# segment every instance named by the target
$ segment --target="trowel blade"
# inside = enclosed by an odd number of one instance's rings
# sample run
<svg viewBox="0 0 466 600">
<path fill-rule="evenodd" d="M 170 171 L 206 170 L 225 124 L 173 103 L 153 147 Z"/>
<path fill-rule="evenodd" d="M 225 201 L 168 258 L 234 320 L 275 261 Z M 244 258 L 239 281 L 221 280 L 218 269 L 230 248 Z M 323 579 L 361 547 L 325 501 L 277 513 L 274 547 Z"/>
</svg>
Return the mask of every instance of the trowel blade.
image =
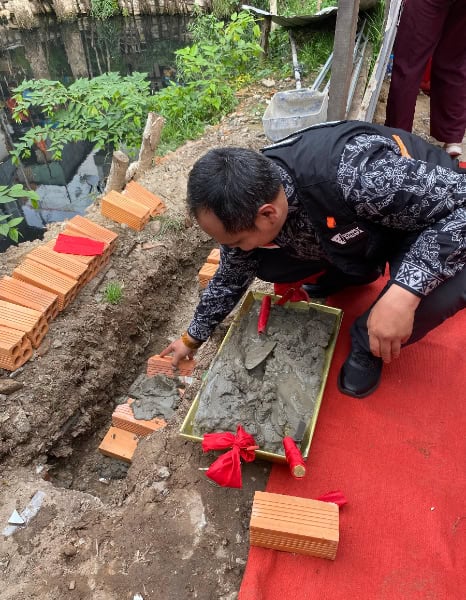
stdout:
<svg viewBox="0 0 466 600">
<path fill-rule="evenodd" d="M 266 359 L 276 346 L 277 342 L 273 341 L 266 340 L 251 344 L 250 348 L 246 351 L 244 364 L 245 364 L 246 369 L 250 370 L 254 368 L 260 364 Z"/>
<path fill-rule="evenodd" d="M 17 510 L 14 510 L 8 521 L 9 524 L 14 525 L 24 525 L 25 521 L 18 512 Z"/>
</svg>

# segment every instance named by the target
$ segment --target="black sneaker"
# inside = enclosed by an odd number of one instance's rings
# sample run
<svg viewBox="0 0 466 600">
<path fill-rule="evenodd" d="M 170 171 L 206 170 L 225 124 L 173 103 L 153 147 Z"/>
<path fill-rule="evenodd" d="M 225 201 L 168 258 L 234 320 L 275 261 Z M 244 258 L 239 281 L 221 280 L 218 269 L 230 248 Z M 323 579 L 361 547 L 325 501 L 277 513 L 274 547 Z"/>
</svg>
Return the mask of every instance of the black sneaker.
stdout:
<svg viewBox="0 0 466 600">
<path fill-rule="evenodd" d="M 374 392 L 378 387 L 380 383 L 383 364 L 382 359 L 374 356 L 371 352 L 359 349 L 352 349 L 342 367 L 338 376 L 337 385 L 341 393 L 357 398 L 364 398 Z"/>
<path fill-rule="evenodd" d="M 325 298 L 338 292 L 347 287 L 354 286 L 365 285 L 371 283 L 380 277 L 380 273 L 376 272 L 366 277 L 353 277 L 340 272 L 329 270 L 317 279 L 316 284 L 305 284 L 301 287 L 306 291 L 310 298 Z"/>
</svg>

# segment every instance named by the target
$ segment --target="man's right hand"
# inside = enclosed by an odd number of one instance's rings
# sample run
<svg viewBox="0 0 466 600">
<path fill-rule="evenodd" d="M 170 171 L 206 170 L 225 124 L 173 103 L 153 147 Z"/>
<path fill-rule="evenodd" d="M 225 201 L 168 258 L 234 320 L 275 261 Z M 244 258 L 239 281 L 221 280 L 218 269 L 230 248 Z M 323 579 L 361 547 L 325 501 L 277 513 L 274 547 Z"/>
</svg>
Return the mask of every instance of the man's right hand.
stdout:
<svg viewBox="0 0 466 600">
<path fill-rule="evenodd" d="M 192 359 L 196 350 L 191 349 L 187 347 L 184 343 L 181 338 L 179 338 L 170 344 L 164 349 L 160 352 L 160 356 L 163 357 L 172 354 L 172 364 L 173 370 L 177 368 L 180 360 L 186 358 Z"/>
</svg>

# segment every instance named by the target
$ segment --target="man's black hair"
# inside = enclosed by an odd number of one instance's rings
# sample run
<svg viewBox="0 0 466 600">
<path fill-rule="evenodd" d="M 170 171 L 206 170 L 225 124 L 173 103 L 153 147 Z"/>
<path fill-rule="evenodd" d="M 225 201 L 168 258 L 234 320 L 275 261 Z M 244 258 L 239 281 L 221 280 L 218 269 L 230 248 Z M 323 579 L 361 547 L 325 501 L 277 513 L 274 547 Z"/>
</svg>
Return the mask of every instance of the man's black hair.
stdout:
<svg viewBox="0 0 466 600">
<path fill-rule="evenodd" d="M 235 233 L 242 230 L 253 229 L 258 210 L 262 205 L 273 201 L 279 192 L 281 181 L 277 167 L 272 161 L 259 153 L 248 149 L 235 147 L 224 147 L 211 150 L 195 163 L 189 175 L 187 190 L 187 201 L 190 212 L 195 217 L 203 210 L 212 212 L 220 219 L 227 233 Z"/>
</svg>

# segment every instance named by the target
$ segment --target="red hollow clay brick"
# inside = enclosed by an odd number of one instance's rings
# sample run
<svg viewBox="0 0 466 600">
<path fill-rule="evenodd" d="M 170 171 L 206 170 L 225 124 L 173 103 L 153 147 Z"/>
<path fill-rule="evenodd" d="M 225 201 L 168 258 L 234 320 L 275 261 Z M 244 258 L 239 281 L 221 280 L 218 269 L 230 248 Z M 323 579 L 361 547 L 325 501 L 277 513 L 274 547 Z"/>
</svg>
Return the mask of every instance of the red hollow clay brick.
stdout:
<svg viewBox="0 0 466 600">
<path fill-rule="evenodd" d="M 135 419 L 131 405 L 134 401 L 133 399 L 129 399 L 126 403 L 117 406 L 112 415 L 112 425 L 117 428 L 129 431 L 139 436 L 143 437 L 166 426 L 166 420 L 159 418 L 154 418 L 150 420 Z"/>
<path fill-rule="evenodd" d="M 84 283 L 88 266 L 74 259 L 69 255 L 55 252 L 47 247 L 42 245 L 37 247 L 28 254 L 27 258 L 50 268 L 59 273 L 75 279 L 81 287 Z"/>
<path fill-rule="evenodd" d="M 30 340 L 33 347 L 37 349 L 48 330 L 48 324 L 43 314 L 38 311 L 19 305 L 0 300 L 0 325 L 11 329 L 15 329 L 20 331 L 27 335 Z"/>
<path fill-rule="evenodd" d="M 79 215 L 76 215 L 66 223 L 66 228 L 76 231 L 79 236 L 86 237 L 99 241 L 103 241 L 110 245 L 112 253 L 118 236 L 118 234 L 93 222 L 86 218 Z"/>
<path fill-rule="evenodd" d="M 132 200 L 113 190 L 101 199 L 101 214 L 119 223 L 123 223 L 127 225 L 131 228 L 137 231 L 141 231 L 149 221 L 150 217 L 150 209 Z"/>
<path fill-rule="evenodd" d="M 213 264 L 218 265 L 220 261 L 220 249 L 218 248 L 214 248 L 216 249 L 212 249 L 212 250 L 208 256 L 206 262 L 209 263 Z"/>
<path fill-rule="evenodd" d="M 102 255 L 97 255 L 91 256 L 71 254 L 61 253 L 55 252 L 53 249 L 55 245 L 56 241 L 55 239 L 46 243 L 45 246 L 51 250 L 56 254 L 59 254 L 63 256 L 69 256 L 74 260 L 83 264 L 87 266 L 86 272 L 85 274 L 84 283 L 89 282 L 98 272 L 103 264 L 105 251 Z M 77 236 L 76 232 L 73 233 Z"/>
<path fill-rule="evenodd" d="M 149 209 L 151 217 L 162 214 L 166 211 L 166 207 L 163 201 L 159 197 L 148 190 L 132 179 L 126 186 L 123 195 L 138 203 L 139 203 Z"/>
<path fill-rule="evenodd" d="M 96 261 L 96 272 L 101 269 L 104 264 L 107 264 L 114 249 L 116 245 L 111 245 L 104 241 L 105 246 L 103 254 L 95 257 Z M 63 233 L 70 236 L 83 237 L 84 234 L 79 232 L 76 229 L 67 227 L 64 229 Z M 91 239 L 95 239 L 88 235 L 87 237 Z M 102 241 L 104 240 L 96 240 L 98 241 Z"/>
<path fill-rule="evenodd" d="M 30 308 L 43 314 L 47 321 L 49 322 L 57 316 L 58 312 L 58 296 L 40 288 L 11 277 L 6 276 L 0 280 L 0 300 L 2 300 Z"/>
<path fill-rule="evenodd" d="M 218 266 L 219 265 L 206 262 L 203 266 L 199 272 L 198 277 L 201 288 L 205 288 L 210 280 L 215 274 L 217 270 Z"/>
<path fill-rule="evenodd" d="M 77 281 L 65 275 L 59 273 L 50 268 L 30 260 L 26 259 L 12 272 L 13 278 L 21 280 L 55 294 L 58 296 L 58 302 L 59 310 L 62 311 L 76 296 L 78 289 Z"/>
<path fill-rule="evenodd" d="M 99 446 L 99 450 L 102 454 L 130 463 L 136 449 L 139 439 L 135 434 L 125 430 L 114 427 L 110 427 L 110 428 Z"/>
<path fill-rule="evenodd" d="M 185 377 L 191 377 L 195 364 L 195 360 L 185 359 L 180 360 L 177 371 L 172 370 L 172 361 L 171 357 L 160 357 L 160 355 L 154 355 L 148 359 L 147 368 L 147 375 L 149 377 L 162 374 L 172 377 L 179 375 Z"/>
<path fill-rule="evenodd" d="M 31 357 L 33 352 L 31 342 L 25 333 L 21 331 L 0 325 L 0 367 L 10 371 L 14 371 L 23 365 Z"/>
<path fill-rule="evenodd" d="M 336 504 L 292 496 L 256 491 L 253 503 L 250 524 L 250 545 L 325 558 L 333 560 L 336 555 L 339 539 L 339 509 Z"/>
</svg>

